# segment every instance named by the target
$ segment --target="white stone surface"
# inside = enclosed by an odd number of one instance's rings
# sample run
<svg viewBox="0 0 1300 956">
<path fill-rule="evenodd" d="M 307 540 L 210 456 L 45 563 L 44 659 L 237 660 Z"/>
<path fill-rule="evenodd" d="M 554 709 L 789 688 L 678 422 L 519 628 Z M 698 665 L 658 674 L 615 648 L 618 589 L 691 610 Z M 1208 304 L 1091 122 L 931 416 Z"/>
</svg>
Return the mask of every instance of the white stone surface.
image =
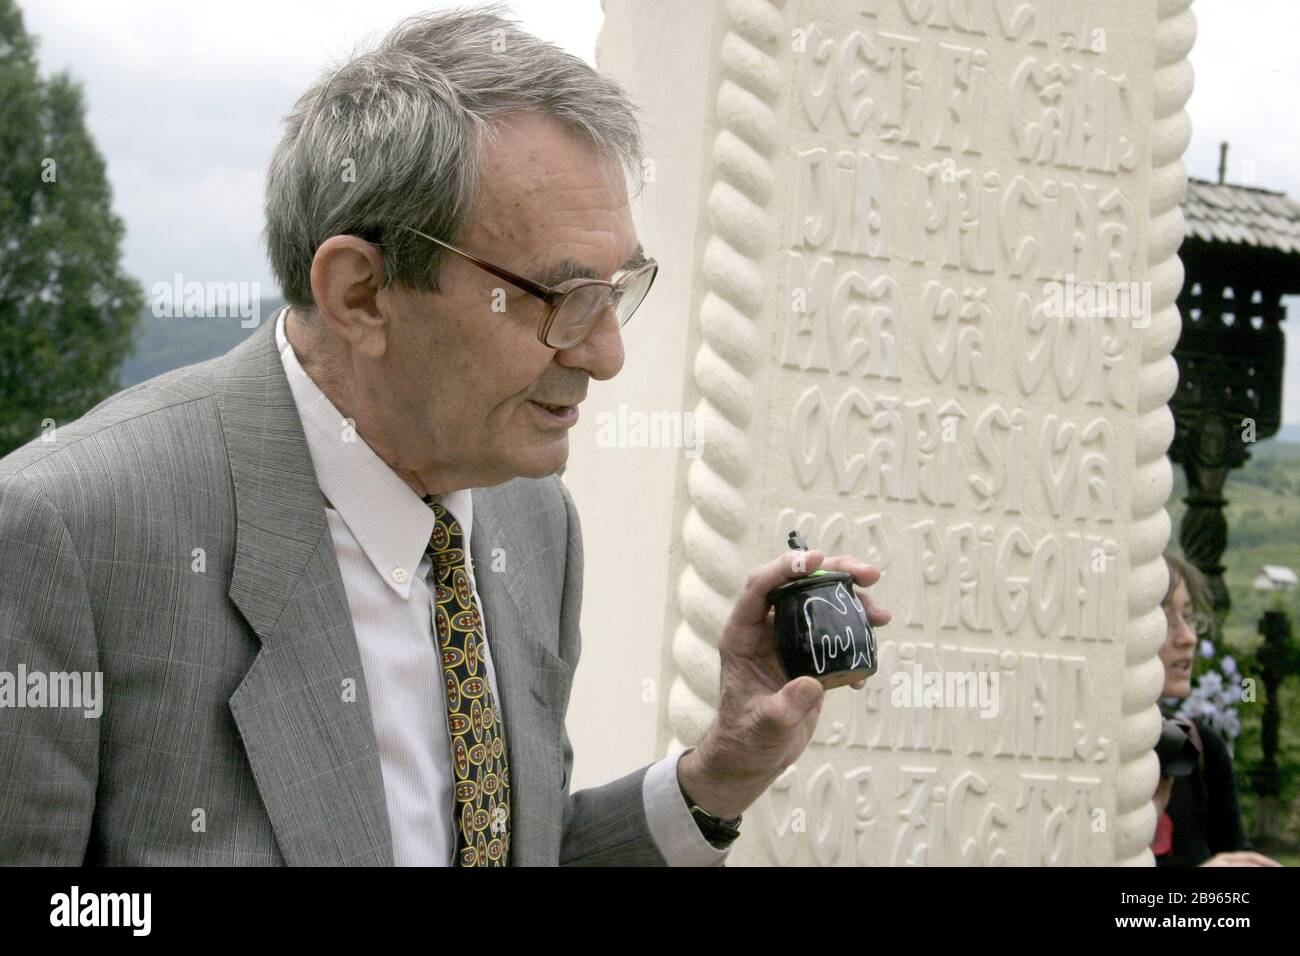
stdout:
<svg viewBox="0 0 1300 956">
<path fill-rule="evenodd" d="M 627 367 L 613 382 L 593 385 L 565 475 L 583 519 L 587 560 L 583 655 L 569 716 L 577 787 L 600 782 L 696 741 L 717 707 L 717 636 L 747 572 L 776 553 L 795 526 L 818 548 L 871 560 L 885 572 L 875 595 L 895 616 L 879 633 L 882 667 L 865 692 L 833 691 L 809 750 L 748 813 L 732 862 L 843 865 L 1149 864 L 1161 663 L 1168 462 L 1178 316 L 1180 211 L 1194 21 L 1185 0 L 816 0 L 642 3 L 608 0 L 598 59 L 642 103 L 651 163 L 637 209 L 639 235 L 662 266 L 654 294 L 626 331 Z M 906 704 L 903 681 L 937 671 L 997 688 L 997 709 Z M 639 448 L 672 422 L 694 425 L 697 448 Z M 1122 317 L 1079 317 L 1062 305 L 1109 293 Z"/>
</svg>

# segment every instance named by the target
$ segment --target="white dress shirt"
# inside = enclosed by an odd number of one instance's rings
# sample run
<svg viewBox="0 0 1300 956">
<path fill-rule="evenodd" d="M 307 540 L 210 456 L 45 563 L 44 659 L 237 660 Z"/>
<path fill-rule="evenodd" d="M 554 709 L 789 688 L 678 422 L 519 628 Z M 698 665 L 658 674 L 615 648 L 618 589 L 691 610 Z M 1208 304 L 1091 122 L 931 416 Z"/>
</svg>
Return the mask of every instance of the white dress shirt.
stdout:
<svg viewBox="0 0 1300 956">
<path fill-rule="evenodd" d="M 346 593 L 368 689 L 383 778 L 396 865 L 450 866 L 455 848 L 451 754 L 442 663 L 434 635 L 434 603 L 427 577 L 432 565 L 425 553 L 435 523 L 432 509 L 345 422 L 342 415 L 302 368 L 285 334 L 285 308 L 275 317 L 278 350 L 302 423 L 320 487 L 328 503 L 326 517 Z M 643 795 L 648 826 L 658 848 L 669 865 L 718 865 L 728 856 L 703 839 L 677 784 L 677 753 L 651 765 L 644 778 Z M 471 491 L 464 488 L 436 498 L 460 522 L 468 555 L 473 522 Z M 488 680 L 495 700 L 500 704 L 489 641 L 484 624 Z M 481 607 L 471 562 L 469 572 L 475 601 Z M 508 742 L 510 714 L 503 724 Z"/>
</svg>

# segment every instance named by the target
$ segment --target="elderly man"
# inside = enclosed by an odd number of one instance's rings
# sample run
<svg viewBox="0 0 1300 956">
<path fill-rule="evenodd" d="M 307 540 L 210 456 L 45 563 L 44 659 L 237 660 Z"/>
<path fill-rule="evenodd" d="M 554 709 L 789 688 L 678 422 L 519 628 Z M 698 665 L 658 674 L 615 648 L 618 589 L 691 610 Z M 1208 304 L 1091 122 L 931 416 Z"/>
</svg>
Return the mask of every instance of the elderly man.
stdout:
<svg viewBox="0 0 1300 956">
<path fill-rule="evenodd" d="M 294 107 L 268 173 L 265 237 L 289 306 L 228 354 L 130 388 L 0 462 L 0 671 L 104 676 L 102 715 L 71 707 L 0 707 L 0 862 L 32 864 L 388 864 L 408 865 L 707 864 L 724 861 L 743 811 L 808 744 L 824 693 L 817 679 L 782 680 L 765 593 L 822 565 L 850 571 L 866 587 L 879 575 L 858 561 L 809 552 L 801 568 L 785 557 L 755 569 L 738 598 L 721 642 L 721 712 L 698 745 L 602 786 L 570 793 L 572 750 L 563 724 L 578 653 L 583 554 L 577 513 L 557 473 L 590 381 L 615 377 L 624 361 L 620 329 L 649 290 L 656 268 L 636 241 L 625 176 L 640 165 L 640 136 L 631 110 L 615 83 L 488 10 L 414 18 L 319 81 Z"/>
</svg>

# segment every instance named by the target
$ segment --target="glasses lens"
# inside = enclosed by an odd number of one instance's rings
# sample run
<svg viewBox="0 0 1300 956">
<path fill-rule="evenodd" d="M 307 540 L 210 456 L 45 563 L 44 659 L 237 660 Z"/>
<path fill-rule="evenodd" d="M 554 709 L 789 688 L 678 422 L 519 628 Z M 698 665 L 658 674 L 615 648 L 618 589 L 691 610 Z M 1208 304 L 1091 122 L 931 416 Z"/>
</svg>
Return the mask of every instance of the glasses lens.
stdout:
<svg viewBox="0 0 1300 956">
<path fill-rule="evenodd" d="M 624 326 L 648 293 L 657 271 L 657 266 L 653 262 L 644 265 L 621 279 L 616 310 L 620 327 Z"/>
<path fill-rule="evenodd" d="M 599 321 L 609 307 L 614 291 L 606 285 L 587 284 L 568 291 L 552 318 L 546 337 L 548 347 L 558 349 L 569 348 L 579 343 Z"/>
<path fill-rule="evenodd" d="M 578 344 L 599 322 L 612 304 L 620 327 L 625 325 L 647 294 L 657 270 L 656 264 L 651 262 L 622 277 L 615 288 L 596 283 L 577 286 L 568 292 L 552 317 L 544 340 L 548 347 L 558 349 L 570 348 Z"/>
</svg>

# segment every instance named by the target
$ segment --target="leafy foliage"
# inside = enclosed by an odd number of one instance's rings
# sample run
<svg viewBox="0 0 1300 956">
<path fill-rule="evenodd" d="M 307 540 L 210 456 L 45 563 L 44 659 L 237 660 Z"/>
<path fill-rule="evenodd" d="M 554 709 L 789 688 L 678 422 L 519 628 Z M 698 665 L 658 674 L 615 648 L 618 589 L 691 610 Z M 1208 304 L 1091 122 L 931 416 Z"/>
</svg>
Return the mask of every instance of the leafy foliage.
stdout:
<svg viewBox="0 0 1300 956">
<path fill-rule="evenodd" d="M 123 272 L 119 261 L 124 225 L 112 211 L 104 161 L 85 127 L 81 87 L 65 74 L 39 79 L 32 41 L 13 0 L 0 0 L 0 153 L 6 160 L 0 164 L 0 457 L 36 437 L 47 417 L 58 423 L 72 420 L 118 389 L 117 368 L 128 350 L 143 294 L 138 284 Z"/>
</svg>

